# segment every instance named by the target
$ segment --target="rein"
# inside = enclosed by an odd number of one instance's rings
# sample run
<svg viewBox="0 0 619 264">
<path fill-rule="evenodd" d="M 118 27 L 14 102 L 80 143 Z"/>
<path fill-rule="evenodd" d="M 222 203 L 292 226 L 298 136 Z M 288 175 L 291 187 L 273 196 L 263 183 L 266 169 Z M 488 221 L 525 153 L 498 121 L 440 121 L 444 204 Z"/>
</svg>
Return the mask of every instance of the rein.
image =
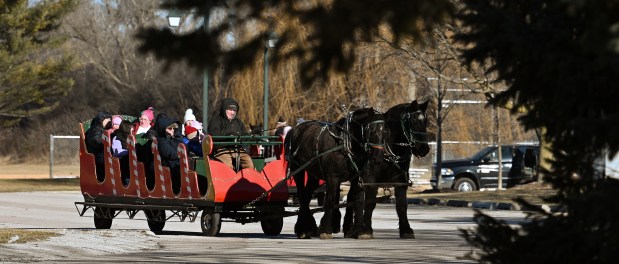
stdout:
<svg viewBox="0 0 619 264">
<path fill-rule="evenodd" d="M 286 177 L 273 186 L 272 188 L 267 191 L 263 192 L 260 196 L 248 203 L 244 205 L 244 208 L 248 208 L 252 206 L 257 202 L 265 197 L 271 192 L 279 186 L 285 183 L 294 175 L 302 171 L 317 159 L 323 156 L 328 154 L 339 150 L 343 148 L 343 145 L 339 145 L 319 154 L 311 159 L 307 162 L 299 167 L 298 169 L 293 172 L 289 173 Z M 286 159 L 292 162 L 295 162 L 290 159 Z"/>
<path fill-rule="evenodd" d="M 289 179 L 306 168 L 320 158 L 328 154 L 339 151 L 343 149 L 359 180 L 359 184 L 362 185 L 362 180 L 359 176 L 359 169 L 352 156 L 351 143 L 353 140 L 362 146 L 366 152 L 369 148 L 380 149 L 384 149 L 386 145 L 384 141 L 377 143 L 370 142 L 369 132 L 372 125 L 384 124 L 386 122 L 382 119 L 373 121 L 368 123 L 362 124 L 352 119 L 352 112 L 346 117 L 346 121 L 343 127 L 333 123 L 320 122 L 322 127 L 315 140 L 315 156 L 300 166 L 294 171 L 289 173 L 286 177 L 276 184 L 270 189 L 262 193 L 259 197 L 244 205 L 244 208 L 252 207 L 257 202 L 265 197 L 275 189 L 281 185 L 286 183 Z M 328 150 L 318 153 L 318 148 L 321 135 L 326 131 L 333 137 L 342 141 L 343 142 Z M 350 131 L 350 122 L 355 122 L 361 126 L 361 134 L 365 142 L 358 141 Z M 298 147 L 295 151 L 287 152 L 287 156 L 286 160 L 293 162 L 298 165 L 294 160 L 290 158 L 290 155 L 295 156 L 298 150 Z M 334 127 L 341 132 L 340 135 L 329 129 L 329 127 Z M 366 139 L 365 134 L 369 134 Z"/>
</svg>

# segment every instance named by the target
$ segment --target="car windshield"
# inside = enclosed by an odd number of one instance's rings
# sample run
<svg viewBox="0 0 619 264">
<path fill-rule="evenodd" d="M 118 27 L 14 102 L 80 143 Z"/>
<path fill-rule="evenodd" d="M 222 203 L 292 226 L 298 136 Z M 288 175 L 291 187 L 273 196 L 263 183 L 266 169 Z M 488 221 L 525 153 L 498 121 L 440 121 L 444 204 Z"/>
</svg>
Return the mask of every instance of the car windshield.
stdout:
<svg viewBox="0 0 619 264">
<path fill-rule="evenodd" d="M 471 158 L 473 160 L 479 160 L 487 154 L 492 151 L 496 149 L 495 147 L 486 147 L 474 154 Z"/>
</svg>

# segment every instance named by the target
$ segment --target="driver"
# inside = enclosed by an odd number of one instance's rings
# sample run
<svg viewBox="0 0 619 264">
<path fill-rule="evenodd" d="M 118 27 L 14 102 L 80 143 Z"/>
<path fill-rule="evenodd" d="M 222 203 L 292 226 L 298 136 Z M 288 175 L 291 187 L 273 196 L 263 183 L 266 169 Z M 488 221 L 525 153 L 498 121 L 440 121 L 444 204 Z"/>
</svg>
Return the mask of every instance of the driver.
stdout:
<svg viewBox="0 0 619 264">
<path fill-rule="evenodd" d="M 215 116 L 209 123 L 208 128 L 209 133 L 213 136 L 233 136 L 248 135 L 247 131 L 241 120 L 237 116 L 239 109 L 238 103 L 232 98 L 224 98 L 222 101 L 219 115 Z M 214 149 L 214 158 L 222 162 L 234 170 L 232 159 L 239 157 L 240 159 L 240 168 L 254 168 L 251 158 L 244 148 L 237 146 L 216 146 Z"/>
</svg>

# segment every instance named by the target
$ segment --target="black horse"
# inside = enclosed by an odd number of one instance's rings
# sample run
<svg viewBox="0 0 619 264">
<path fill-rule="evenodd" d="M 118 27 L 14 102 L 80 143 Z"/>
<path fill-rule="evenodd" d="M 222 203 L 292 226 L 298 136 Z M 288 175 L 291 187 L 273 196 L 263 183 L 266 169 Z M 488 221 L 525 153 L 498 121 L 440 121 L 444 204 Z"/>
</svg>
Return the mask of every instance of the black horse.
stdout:
<svg viewBox="0 0 619 264">
<path fill-rule="evenodd" d="M 295 234 L 300 238 L 309 238 L 319 234 L 322 239 L 332 238 L 332 234 L 340 232 L 340 211 L 334 208 L 339 201 L 339 188 L 341 183 L 345 181 L 357 182 L 363 180 L 365 171 L 374 164 L 381 164 L 384 150 L 385 124 L 382 114 L 372 108 L 364 108 L 350 113 L 348 117 L 339 120 L 335 123 L 329 123 L 317 121 L 309 121 L 299 124 L 288 133 L 285 142 L 288 163 L 288 167 L 295 180 L 300 206 L 297 222 L 295 226 Z M 310 200 L 314 191 L 319 185 L 319 179 L 326 181 L 326 195 L 324 205 L 325 213 L 318 228 L 309 207 Z M 362 209 L 363 195 L 358 195 L 360 204 L 356 208 Z M 363 225 L 363 221 L 359 220 L 355 225 Z M 306 181 L 304 170 L 309 174 Z M 363 212 L 359 212 L 360 217 Z"/>
<path fill-rule="evenodd" d="M 401 238 L 414 238 L 414 232 L 411 228 L 407 216 L 407 199 L 406 194 L 409 183 L 408 171 L 412 155 L 422 157 L 428 154 L 429 150 L 426 129 L 428 120 L 425 112 L 429 101 L 419 104 L 415 100 L 410 103 L 396 105 L 388 110 L 384 115 L 390 133 L 386 154 L 388 156 L 382 164 L 369 168 L 367 179 L 368 185 L 363 186 L 364 191 L 359 191 L 360 185 L 351 183 L 351 189 L 347 197 L 349 201 L 359 199 L 356 195 L 365 194 L 365 203 L 362 220 L 372 234 L 371 223 L 372 214 L 375 207 L 378 185 L 393 186 L 395 191 L 396 209 L 399 220 L 399 232 Z M 358 210 L 353 213 L 352 208 L 347 208 L 343 226 L 345 237 L 357 237 L 358 233 L 353 226 L 353 214 L 356 222 L 360 218 L 356 214 Z"/>
</svg>

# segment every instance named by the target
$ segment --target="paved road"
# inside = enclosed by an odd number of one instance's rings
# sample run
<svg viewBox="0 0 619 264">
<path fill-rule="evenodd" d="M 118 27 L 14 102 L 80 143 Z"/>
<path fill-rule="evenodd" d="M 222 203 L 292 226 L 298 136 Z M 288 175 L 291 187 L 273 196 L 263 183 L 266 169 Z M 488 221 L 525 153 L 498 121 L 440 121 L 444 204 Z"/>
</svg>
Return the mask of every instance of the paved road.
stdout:
<svg viewBox="0 0 619 264">
<path fill-rule="evenodd" d="M 162 234 L 156 235 L 149 231 L 143 214 L 139 213 L 136 217 L 143 220 L 130 220 L 124 215 L 120 215 L 121 219 L 115 219 L 111 230 L 94 230 L 91 217 L 79 217 L 73 202 L 83 200 L 79 192 L 33 192 L 29 193 L 0 193 L 0 228 L 15 228 L 53 230 L 64 235 L 41 242 L 22 244 L 10 244 L 0 245 L 0 262 L 33 262 L 38 261 L 64 263 L 69 262 L 84 263 L 117 262 L 123 261 L 168 263 L 189 262 L 220 263 L 431 263 L 462 263 L 467 261 L 460 259 L 470 249 L 459 235 L 458 228 L 472 228 L 473 210 L 466 208 L 438 207 L 411 205 L 409 209 L 409 218 L 416 235 L 414 240 L 399 239 L 397 228 L 397 218 L 393 204 L 379 204 L 374 215 L 375 240 L 346 239 L 339 233 L 331 240 L 312 239 L 308 240 L 297 239 L 292 232 L 296 217 L 285 218 L 282 235 L 274 237 L 264 237 L 258 222 L 244 225 L 230 222 L 223 222 L 220 237 L 202 237 L 199 222 L 168 222 Z M 524 214 L 519 211 L 486 211 L 492 215 L 514 225 L 524 220 Z M 92 216 L 92 210 L 86 214 Z M 317 220 L 322 215 L 316 214 Z"/>
</svg>

